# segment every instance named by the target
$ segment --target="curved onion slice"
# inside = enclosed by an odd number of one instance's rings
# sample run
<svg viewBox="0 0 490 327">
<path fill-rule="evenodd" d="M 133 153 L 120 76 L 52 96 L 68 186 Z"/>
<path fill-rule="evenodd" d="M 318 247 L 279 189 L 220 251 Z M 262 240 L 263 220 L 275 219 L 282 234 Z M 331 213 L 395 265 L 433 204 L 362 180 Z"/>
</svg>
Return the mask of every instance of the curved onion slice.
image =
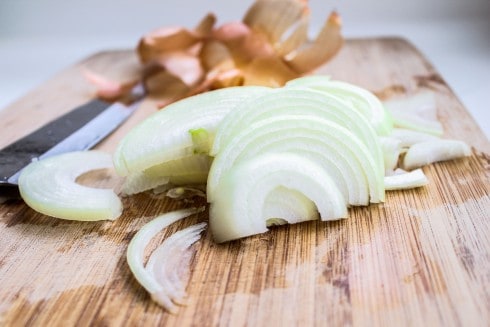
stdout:
<svg viewBox="0 0 490 327">
<path fill-rule="evenodd" d="M 298 115 L 313 116 L 330 120 L 348 129 L 360 139 L 365 144 L 376 160 L 382 161 L 382 154 L 376 134 L 364 117 L 347 103 L 338 98 L 327 93 L 305 88 L 301 89 L 296 89 L 292 88 L 284 88 L 272 91 L 268 94 L 249 100 L 238 106 L 229 114 L 223 119 L 216 133 L 210 155 L 216 155 L 224 145 L 235 135 L 248 126 L 256 122 L 273 116 L 291 114 Z"/>
<path fill-rule="evenodd" d="M 186 294 L 185 290 L 189 274 L 189 266 L 192 253 L 190 246 L 200 239 L 200 234 L 206 226 L 206 223 L 201 223 L 189 227 L 175 233 L 170 236 L 159 246 L 153 252 L 149 258 L 145 269 L 149 274 L 153 275 L 156 281 L 166 290 L 151 296 L 152 298 L 170 312 L 176 313 L 176 308 L 173 303 L 184 305 Z"/>
<path fill-rule="evenodd" d="M 418 143 L 409 148 L 409 149 L 405 155 L 403 162 L 403 169 L 410 170 L 421 167 L 428 164 L 440 161 L 455 159 L 471 155 L 471 149 L 465 142 L 456 140 L 438 139 L 439 140 L 427 141 Z"/>
<path fill-rule="evenodd" d="M 385 101 L 384 102 L 385 107 L 391 112 L 395 126 L 431 134 L 437 136 L 441 136 L 443 133 L 443 128 L 441 123 L 437 119 L 437 115 L 436 110 L 437 108 L 435 96 L 433 92 L 421 92 L 412 96 L 404 98 L 398 98 Z"/>
<path fill-rule="evenodd" d="M 217 126 L 224 116 L 239 103 L 249 98 L 257 96 L 269 91 L 271 89 L 264 87 L 233 87 L 218 90 L 190 97 L 169 105 L 165 109 L 155 113 L 130 131 L 120 143 L 114 156 L 114 163 L 116 170 L 120 175 L 125 176 L 132 172 L 138 172 L 159 164 L 184 157 L 194 153 L 192 136 L 189 131 L 195 129 L 206 129 L 211 138 L 213 136 Z"/>
<path fill-rule="evenodd" d="M 92 170 L 108 168 L 112 167 L 112 162 L 109 154 L 98 151 L 81 151 L 63 154 L 32 162 L 22 172 L 19 178 L 19 187 L 20 193 L 25 202 L 33 209 L 46 215 L 69 220 L 91 221 L 102 220 L 115 220 L 122 212 L 122 203 L 112 189 L 100 189 L 79 185 L 75 179 L 82 174 Z"/>
<path fill-rule="evenodd" d="M 392 133 L 390 136 L 399 140 L 401 147 L 409 147 L 417 143 L 426 141 L 430 141 L 439 139 L 438 137 L 431 134 L 413 130 L 401 128 L 394 128 Z"/>
<path fill-rule="evenodd" d="M 210 228 L 214 238 L 218 243 L 257 234 L 267 232 L 267 218 L 286 218 L 284 217 L 268 217 L 264 215 L 264 205 L 269 194 L 279 187 L 295 190 L 303 194 L 307 198 L 314 202 L 322 220 L 333 220 L 347 217 L 347 210 L 345 200 L 332 179 L 324 169 L 312 161 L 292 153 L 269 153 L 254 157 L 236 166 L 224 175 L 216 189 L 216 193 L 210 207 Z M 293 222 L 298 222 L 303 220 L 297 219 Z M 305 220 L 310 218 L 305 216 Z"/>
<path fill-rule="evenodd" d="M 287 83 L 286 86 L 302 87 L 306 87 L 329 93 L 340 97 L 346 101 L 350 101 L 354 108 L 358 110 L 362 114 L 369 120 L 376 131 L 380 135 L 389 135 L 393 127 L 393 122 L 390 114 L 384 107 L 380 100 L 372 93 L 360 87 L 349 83 L 331 80 L 328 76 L 308 76 L 306 77 L 298 78 Z"/>
<path fill-rule="evenodd" d="M 171 312 L 175 310 L 175 306 L 172 301 L 178 302 L 182 294 L 182 287 L 178 288 L 179 291 L 175 293 L 175 289 L 171 287 L 169 294 L 168 284 L 169 282 L 167 278 L 158 278 L 155 274 L 155 269 L 159 270 L 160 263 L 162 252 L 167 253 L 170 257 L 182 255 L 185 250 L 193 243 L 198 240 L 186 229 L 169 241 L 170 243 L 164 243 L 163 250 L 159 250 L 148 263 L 149 267 L 145 268 L 144 261 L 144 252 L 147 245 L 151 240 L 155 236 L 163 229 L 176 221 L 197 213 L 202 212 L 205 208 L 192 208 L 190 209 L 184 209 L 166 213 L 154 219 L 142 227 L 135 235 L 128 245 L 127 254 L 127 261 L 131 271 L 137 280 L 151 295 L 153 300 Z M 176 248 L 179 250 L 169 254 L 165 248 L 171 247 L 173 243 L 178 241 Z M 195 227 L 191 230 L 200 233 L 205 225 L 198 225 L 198 227 Z M 184 234 L 192 237 L 188 240 L 181 243 L 181 238 Z M 162 274 L 168 274 L 167 266 Z"/>
<path fill-rule="evenodd" d="M 296 223 L 311 220 L 316 220 L 319 218 L 315 203 L 298 191 L 286 188 L 281 186 L 276 188 L 269 193 L 264 202 L 264 207 L 263 209 L 264 217 L 269 217 L 267 221 L 267 227 L 269 224 L 288 223 Z M 284 220 L 279 222 L 277 219 Z"/>
<path fill-rule="evenodd" d="M 255 123 L 244 129 L 229 142 L 218 154 L 212 164 L 209 174 L 207 188 L 208 201 L 213 201 L 215 191 L 224 173 L 232 168 L 236 163 L 246 160 L 263 153 L 291 152 L 300 153 L 315 161 L 330 173 L 350 204 L 355 205 L 384 201 L 383 170 L 383 162 L 375 162 L 373 156 L 366 147 L 355 135 L 345 128 L 328 120 L 316 117 L 293 115 L 279 115 Z"/>
<path fill-rule="evenodd" d="M 385 182 L 385 190 L 399 190 L 415 188 L 427 185 L 429 181 L 421 169 L 416 169 L 416 170 L 409 172 L 402 173 L 389 176 L 386 176 L 384 180 Z"/>
<path fill-rule="evenodd" d="M 399 139 L 392 137 L 379 137 L 380 141 L 381 147 L 383 151 L 384 163 L 385 171 L 385 175 L 391 175 L 397 166 L 400 154 L 401 154 L 401 142 Z"/>
</svg>

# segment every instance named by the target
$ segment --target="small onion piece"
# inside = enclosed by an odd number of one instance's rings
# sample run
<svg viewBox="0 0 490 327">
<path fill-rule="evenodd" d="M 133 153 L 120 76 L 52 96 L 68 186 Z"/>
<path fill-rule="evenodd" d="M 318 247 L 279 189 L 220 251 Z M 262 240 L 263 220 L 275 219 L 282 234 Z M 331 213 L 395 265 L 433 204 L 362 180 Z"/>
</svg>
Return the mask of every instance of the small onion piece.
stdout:
<svg viewBox="0 0 490 327">
<path fill-rule="evenodd" d="M 403 160 L 403 169 L 410 170 L 417 168 L 436 162 L 460 158 L 471 155 L 471 149 L 465 142 L 457 140 L 438 139 L 438 140 L 429 141 L 418 143 L 409 148 Z"/>
<path fill-rule="evenodd" d="M 403 98 L 395 98 L 383 102 L 386 108 L 392 115 L 395 126 L 402 128 L 428 133 L 437 136 L 441 136 L 443 133 L 443 126 L 437 119 L 437 106 L 435 96 L 433 92 L 421 92 L 409 97 Z"/>
<path fill-rule="evenodd" d="M 127 261 L 131 271 L 137 280 L 151 295 L 153 300 L 171 312 L 175 311 L 175 306 L 172 301 L 174 297 L 178 298 L 183 294 L 180 292 L 175 294 L 171 293 L 169 295 L 166 282 L 162 283 L 155 277 L 153 268 L 160 259 L 155 259 L 161 257 L 161 251 L 168 252 L 165 250 L 159 250 L 155 256 L 151 261 L 150 268 L 146 269 L 144 263 L 144 252 L 146 247 L 153 237 L 157 235 L 162 230 L 171 224 L 179 220 L 189 216 L 203 211 L 204 207 L 198 208 L 183 209 L 163 214 L 154 219 L 142 227 L 135 235 L 128 245 L 127 254 Z M 179 253 L 171 253 L 172 256 L 179 255 L 193 243 L 186 242 L 178 244 Z M 171 244 L 183 234 L 181 233 L 176 236 L 170 243 Z M 202 226 L 196 229 L 202 231 Z M 166 244 L 164 248 L 170 245 Z M 193 240 L 196 238 L 190 238 Z"/>
<path fill-rule="evenodd" d="M 417 143 L 426 141 L 430 141 L 439 139 L 439 137 L 431 134 L 413 130 L 401 128 L 394 128 L 392 133 L 390 136 L 399 140 L 400 142 L 400 147 L 404 148 L 409 147 Z"/>
<path fill-rule="evenodd" d="M 381 147 L 383 151 L 384 163 L 385 171 L 385 175 L 391 175 L 396 168 L 398 163 L 399 158 L 401 151 L 401 142 L 399 139 L 392 137 L 379 137 L 380 141 Z"/>
<path fill-rule="evenodd" d="M 34 161 L 22 170 L 19 179 L 19 188 L 21 196 L 28 206 L 39 212 L 49 216 L 63 219 L 84 221 L 113 220 L 120 216 L 122 212 L 122 203 L 112 189 L 103 189 L 88 187 L 76 183 L 76 178 L 84 173 L 93 170 L 103 169 L 112 167 L 111 155 L 98 151 L 77 151 L 54 156 L 38 161 Z"/>
<path fill-rule="evenodd" d="M 395 190 L 399 190 L 410 189 L 424 186 L 428 184 L 428 180 L 427 178 L 421 169 L 416 169 L 416 170 L 409 172 L 402 173 L 389 176 L 386 176 L 384 180 L 385 182 L 385 189 L 389 191 Z"/>
</svg>

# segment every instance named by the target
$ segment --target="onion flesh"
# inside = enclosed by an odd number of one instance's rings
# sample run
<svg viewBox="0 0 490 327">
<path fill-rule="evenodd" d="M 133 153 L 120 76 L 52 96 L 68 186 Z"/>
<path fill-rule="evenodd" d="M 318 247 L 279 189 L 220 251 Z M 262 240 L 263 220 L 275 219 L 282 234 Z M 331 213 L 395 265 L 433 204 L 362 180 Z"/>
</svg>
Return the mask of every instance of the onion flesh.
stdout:
<svg viewBox="0 0 490 327">
<path fill-rule="evenodd" d="M 384 102 L 385 107 L 391 112 L 395 126 L 431 134 L 437 136 L 441 136 L 444 131 L 441 123 L 437 119 L 437 115 L 436 111 L 437 107 L 435 96 L 433 92 L 422 92 L 405 98 L 393 99 L 385 101 Z"/>
<path fill-rule="evenodd" d="M 340 97 L 346 101 L 350 102 L 352 106 L 368 119 L 373 127 L 379 135 L 385 136 L 391 133 L 393 126 L 393 121 L 391 115 L 385 108 L 379 99 L 373 94 L 367 90 L 358 86 L 349 83 L 333 80 L 326 76 L 309 76 L 298 78 L 287 83 L 285 87 L 305 87 L 310 88 Z"/>
<path fill-rule="evenodd" d="M 205 208 L 189 208 L 166 213 L 157 217 L 145 225 L 137 232 L 128 245 L 127 254 L 127 261 L 131 271 L 137 280 L 151 295 L 153 300 L 171 312 L 175 312 L 175 306 L 172 302 L 174 298 L 179 299 L 182 295 L 180 287 L 180 292 L 174 293 L 175 292 L 168 293 L 168 286 L 165 278 L 163 283 L 158 280 L 154 273 L 154 266 L 160 261 L 161 251 L 168 254 L 166 250 L 159 250 L 151 260 L 149 268 L 147 270 L 144 263 L 144 252 L 146 247 L 153 237 L 157 235 L 162 230 L 173 223 L 188 216 L 202 212 Z M 181 255 L 184 250 L 193 243 L 186 242 L 178 246 L 179 252 L 170 254 L 173 256 Z M 200 225 L 197 229 L 200 232 L 205 225 Z M 170 244 L 174 242 L 176 238 L 183 234 L 178 234 Z M 165 248 L 170 243 L 166 243 Z M 198 240 L 193 237 L 192 240 Z"/>
<path fill-rule="evenodd" d="M 98 151 L 77 151 L 49 157 L 38 161 L 34 161 L 22 170 L 19 179 L 19 188 L 21 196 L 28 206 L 43 214 L 61 219 L 87 221 L 106 220 L 114 220 L 122 214 L 122 203 L 112 189 L 93 188 L 76 183 L 76 178 L 82 174 L 92 170 L 111 168 L 112 164 L 111 155 Z"/>
<path fill-rule="evenodd" d="M 283 217 L 268 217 L 264 215 L 264 204 L 269 194 L 279 187 L 295 190 L 303 194 L 305 199 L 314 202 L 322 220 L 333 220 L 347 217 L 347 205 L 343 196 L 329 175 L 316 163 L 299 155 L 291 153 L 267 153 L 250 159 L 235 167 L 224 175 L 220 182 L 210 207 L 210 228 L 214 238 L 218 243 L 266 232 L 267 228 L 267 219 L 272 218 L 285 218 Z M 297 222 L 305 220 L 297 220 L 292 222 Z"/>
<path fill-rule="evenodd" d="M 122 176 L 141 171 L 164 162 L 174 160 L 194 154 L 194 145 L 190 131 L 198 129 L 205 129 L 211 138 L 214 134 L 215 130 L 223 117 L 239 103 L 249 98 L 257 96 L 270 90 L 268 87 L 233 87 L 209 92 L 183 99 L 168 106 L 163 110 L 157 112 L 132 129 L 121 141 L 114 155 L 114 164 L 117 172 Z M 201 138 L 200 142 L 204 142 Z"/>
<path fill-rule="evenodd" d="M 436 162 L 460 158 L 471 155 L 471 149 L 464 141 L 441 139 L 439 140 L 427 141 L 416 144 L 409 148 L 403 160 L 403 169 L 410 170 L 429 164 Z"/>
<path fill-rule="evenodd" d="M 393 175 L 385 177 L 385 189 L 390 191 L 393 190 L 401 190 L 415 188 L 424 186 L 428 184 L 428 180 L 427 178 L 421 169 L 417 169 L 412 171 Z"/>
</svg>

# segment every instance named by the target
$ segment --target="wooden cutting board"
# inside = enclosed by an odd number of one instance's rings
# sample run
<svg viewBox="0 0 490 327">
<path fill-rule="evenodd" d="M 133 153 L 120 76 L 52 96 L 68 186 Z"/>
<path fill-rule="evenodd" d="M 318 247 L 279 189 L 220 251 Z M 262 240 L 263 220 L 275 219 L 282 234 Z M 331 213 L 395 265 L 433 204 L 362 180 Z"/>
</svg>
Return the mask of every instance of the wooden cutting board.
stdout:
<svg viewBox="0 0 490 327">
<path fill-rule="evenodd" d="M 350 219 L 333 222 L 312 222 L 274 228 L 268 233 L 221 245 L 214 244 L 208 232 L 196 246 L 188 286 L 189 304 L 171 316 L 155 304 L 133 278 L 126 263 L 125 254 L 128 242 L 138 229 L 158 214 L 186 206 L 184 202 L 144 193 L 124 200 L 125 213 L 115 222 L 75 222 L 59 220 L 38 214 L 19 201 L 8 201 L 0 205 L 0 325 L 86 326 L 151 325 L 180 326 L 280 326 L 343 325 L 481 326 L 490 323 L 490 144 L 442 78 L 419 52 L 405 40 L 393 38 L 349 40 L 338 56 L 320 71 L 336 78 L 352 82 L 382 94 L 392 91 L 411 93 L 427 88 L 437 92 L 438 115 L 446 130 L 445 137 L 462 139 L 472 146 L 473 154 L 470 158 L 435 164 L 424 168 L 431 185 L 420 189 L 388 193 L 385 204 L 350 209 Z M 85 67 L 110 74 L 137 72 L 136 58 L 130 51 L 110 51 L 97 54 L 65 70 L 0 113 L 0 148 L 91 97 L 94 91 L 80 76 L 80 68 Z M 149 100 L 117 131 L 98 147 L 110 152 L 129 129 L 155 110 Z M 85 183 L 104 186 L 121 184 L 119 178 L 108 172 L 86 175 Z M 161 235 L 160 241 L 174 231 L 208 218 L 205 212 L 171 226 Z"/>
</svg>

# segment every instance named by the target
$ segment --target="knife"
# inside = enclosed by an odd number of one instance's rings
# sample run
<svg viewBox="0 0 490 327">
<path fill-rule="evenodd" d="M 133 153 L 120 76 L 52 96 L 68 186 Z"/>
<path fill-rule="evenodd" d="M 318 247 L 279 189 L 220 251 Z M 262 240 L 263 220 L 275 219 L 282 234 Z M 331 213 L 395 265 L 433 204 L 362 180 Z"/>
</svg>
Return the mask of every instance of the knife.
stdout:
<svg viewBox="0 0 490 327">
<path fill-rule="evenodd" d="M 143 85 L 138 84 L 131 91 L 132 102 L 128 105 L 119 102 L 111 103 L 96 99 L 90 101 L 76 108 L 25 136 L 0 150 L 0 197 L 19 197 L 18 186 L 18 179 L 23 168 L 34 160 L 40 160 L 50 156 L 68 152 L 90 149 L 101 141 L 126 120 L 141 103 L 145 94 Z"/>
</svg>

